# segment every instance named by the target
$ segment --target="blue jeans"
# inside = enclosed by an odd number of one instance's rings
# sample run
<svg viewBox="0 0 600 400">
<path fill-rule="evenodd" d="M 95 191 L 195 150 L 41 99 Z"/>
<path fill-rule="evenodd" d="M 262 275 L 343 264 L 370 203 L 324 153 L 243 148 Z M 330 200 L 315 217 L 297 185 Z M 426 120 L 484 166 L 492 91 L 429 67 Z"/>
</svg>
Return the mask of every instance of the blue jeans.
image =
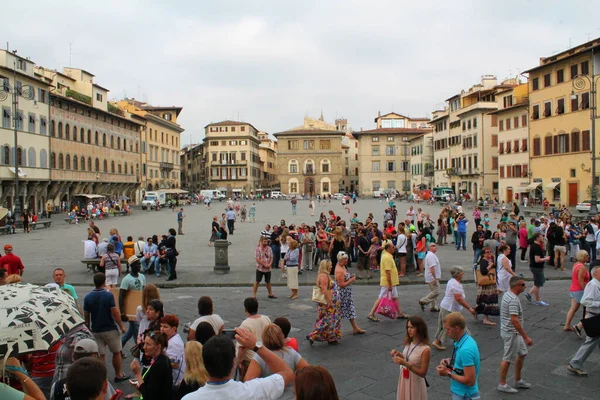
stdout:
<svg viewBox="0 0 600 400">
<path fill-rule="evenodd" d="M 296 205 L 292 205 L 292 215 L 296 215 L 296 207 L 297 207 Z"/>
<path fill-rule="evenodd" d="M 479 393 L 478 392 L 473 395 L 458 395 L 452 392 L 451 391 L 452 396 L 452 400 L 477 400 L 481 398 Z"/>
<path fill-rule="evenodd" d="M 580 347 L 574 357 L 570 360 L 570 365 L 575 368 L 582 368 L 583 364 L 591 354 L 597 346 L 600 346 L 600 336 L 593 337 L 593 338 L 586 335 L 585 341 Z M 589 318 L 594 315 L 586 314 L 586 317 Z"/>
<path fill-rule="evenodd" d="M 590 264 L 597 260 L 596 249 L 596 241 L 591 242 L 587 241 L 586 242 L 587 246 L 588 244 L 588 252 L 590 256 Z"/>
<path fill-rule="evenodd" d="M 280 246 L 272 245 L 271 246 L 271 247 L 273 255 L 273 261 L 272 268 L 277 268 L 279 267 L 280 257 L 281 257 Z"/>
<path fill-rule="evenodd" d="M 478 248 L 476 249 L 474 249 L 474 255 L 473 264 L 476 264 L 482 252 L 482 249 Z"/>
<path fill-rule="evenodd" d="M 146 259 L 146 257 L 143 257 L 141 260 L 142 273 L 144 273 L 144 275 L 155 262 L 155 261 L 157 257 L 155 256 L 151 256 L 150 259 Z"/>
<path fill-rule="evenodd" d="M 121 340 L 122 345 L 123 349 L 125 345 L 129 340 L 129 339 L 133 338 L 135 344 L 135 339 L 137 336 L 139 328 L 139 323 L 136 321 L 129 321 L 129 324 L 128 329 L 126 333 L 122 335 Z"/>
<path fill-rule="evenodd" d="M 456 242 L 456 246 L 457 250 L 459 250 L 461 246 L 461 242 L 463 250 L 466 250 L 466 232 L 457 232 L 458 236 L 458 241 Z"/>
</svg>

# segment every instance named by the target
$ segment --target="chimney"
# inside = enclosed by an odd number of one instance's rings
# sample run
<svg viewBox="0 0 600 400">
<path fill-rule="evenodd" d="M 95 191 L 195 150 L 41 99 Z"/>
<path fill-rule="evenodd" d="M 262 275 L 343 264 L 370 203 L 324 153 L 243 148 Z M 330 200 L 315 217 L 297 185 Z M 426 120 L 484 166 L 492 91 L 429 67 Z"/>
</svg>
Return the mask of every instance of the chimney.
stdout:
<svg viewBox="0 0 600 400">
<path fill-rule="evenodd" d="M 381 115 L 381 113 L 379 110 L 378 112 L 378 117 L 382 116 Z"/>
</svg>

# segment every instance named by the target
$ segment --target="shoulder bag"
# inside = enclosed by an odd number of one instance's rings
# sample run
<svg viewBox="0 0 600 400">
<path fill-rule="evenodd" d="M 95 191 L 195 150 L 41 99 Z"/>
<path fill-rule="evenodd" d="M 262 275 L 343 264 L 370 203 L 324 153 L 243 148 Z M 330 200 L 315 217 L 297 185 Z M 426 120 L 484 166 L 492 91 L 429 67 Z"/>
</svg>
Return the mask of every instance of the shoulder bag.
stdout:
<svg viewBox="0 0 600 400">
<path fill-rule="evenodd" d="M 585 330 L 586 335 L 593 338 L 600 336 L 600 313 L 589 318 L 583 319 L 581 321 L 583 326 Z"/>
<path fill-rule="evenodd" d="M 496 285 L 497 282 L 496 277 L 496 269 L 491 267 L 488 271 L 487 275 L 483 275 L 478 267 L 475 271 L 476 277 L 476 281 L 478 286 Z"/>
<path fill-rule="evenodd" d="M 316 302 L 317 303 L 326 305 L 327 301 L 319 286 L 315 286 L 313 287 L 312 298 L 312 302 Z"/>
</svg>

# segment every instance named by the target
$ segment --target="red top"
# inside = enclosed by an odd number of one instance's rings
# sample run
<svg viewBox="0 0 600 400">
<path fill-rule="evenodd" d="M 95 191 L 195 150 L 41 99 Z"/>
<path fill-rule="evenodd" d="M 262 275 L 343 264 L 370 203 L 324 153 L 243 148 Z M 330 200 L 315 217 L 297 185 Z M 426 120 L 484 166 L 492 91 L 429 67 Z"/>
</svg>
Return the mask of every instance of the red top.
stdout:
<svg viewBox="0 0 600 400">
<path fill-rule="evenodd" d="M 291 348 L 295 350 L 295 351 L 299 351 L 299 348 L 298 343 L 296 338 L 287 338 L 286 346 Z"/>
<path fill-rule="evenodd" d="M 22 275 L 21 271 L 24 270 L 24 266 L 20 258 L 12 253 L 8 253 L 0 258 L 0 267 L 1 267 L 7 270 L 7 275 L 16 274 Z"/>
<path fill-rule="evenodd" d="M 55 344 L 47 351 L 42 351 L 33 353 L 31 357 L 31 377 L 53 377 L 55 370 L 55 362 L 57 354 L 58 349 L 62 343 L 62 341 L 60 341 Z"/>
<path fill-rule="evenodd" d="M 573 266 L 572 273 L 572 280 L 570 288 L 570 292 L 584 291 L 584 287 L 581 287 L 578 278 L 578 273 L 580 268 L 582 268 L 586 269 L 586 273 L 584 279 L 584 285 L 588 285 L 587 284 L 590 280 L 590 274 L 586 267 L 580 262 L 578 262 Z"/>
</svg>

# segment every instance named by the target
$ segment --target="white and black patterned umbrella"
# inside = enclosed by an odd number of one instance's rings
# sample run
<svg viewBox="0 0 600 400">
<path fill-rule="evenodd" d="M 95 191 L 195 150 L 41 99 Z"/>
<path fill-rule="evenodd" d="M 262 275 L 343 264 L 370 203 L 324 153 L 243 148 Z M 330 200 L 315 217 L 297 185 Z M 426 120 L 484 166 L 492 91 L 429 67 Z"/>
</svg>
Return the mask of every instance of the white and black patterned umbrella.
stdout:
<svg viewBox="0 0 600 400">
<path fill-rule="evenodd" d="M 47 350 L 64 335 L 73 328 L 85 322 L 76 307 L 75 300 L 67 293 L 59 289 L 43 287 L 27 284 L 19 283 L 0 286 L 0 357 Z"/>
</svg>

